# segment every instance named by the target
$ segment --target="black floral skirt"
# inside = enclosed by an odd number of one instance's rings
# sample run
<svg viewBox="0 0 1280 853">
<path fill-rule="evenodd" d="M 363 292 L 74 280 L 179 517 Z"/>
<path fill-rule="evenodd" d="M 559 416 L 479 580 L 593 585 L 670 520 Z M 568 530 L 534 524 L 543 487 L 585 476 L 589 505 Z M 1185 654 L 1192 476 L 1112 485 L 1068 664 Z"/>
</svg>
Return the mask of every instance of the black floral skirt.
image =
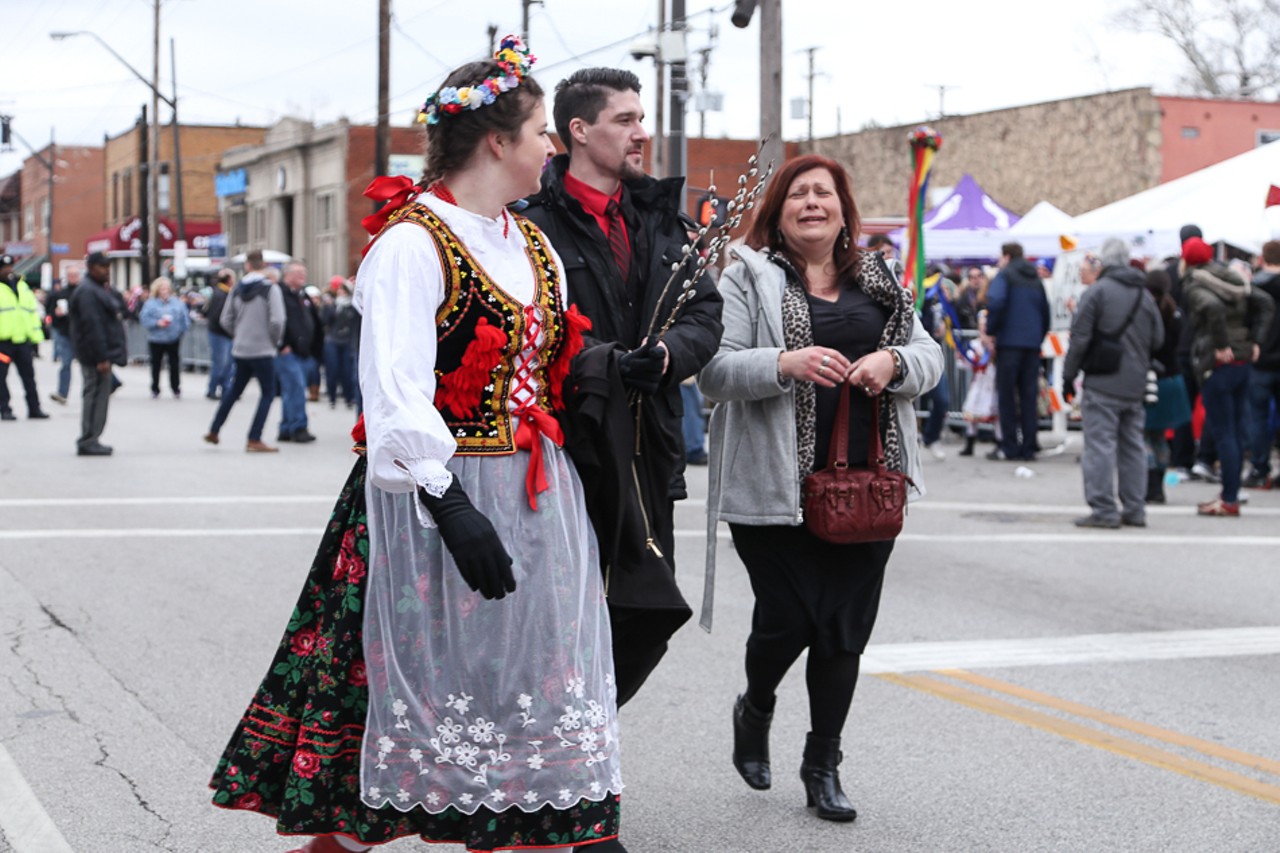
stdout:
<svg viewBox="0 0 1280 853">
<path fill-rule="evenodd" d="M 365 457 L 359 457 L 337 501 L 302 592 L 270 668 L 230 740 L 210 783 L 215 806 L 257 812 L 277 819 L 277 832 L 286 835 L 344 835 L 372 845 L 416 834 L 426 841 L 459 843 L 474 851 L 591 844 L 618 835 L 619 797 L 610 797 L 598 802 L 584 800 L 569 808 L 546 807 L 530 813 L 513 806 L 499 813 L 483 807 L 471 816 L 451 808 L 434 815 L 418 807 L 406 812 L 365 806 L 360 799 L 361 752 L 368 698 L 362 642 L 363 602 L 369 547 L 365 503 Z"/>
</svg>

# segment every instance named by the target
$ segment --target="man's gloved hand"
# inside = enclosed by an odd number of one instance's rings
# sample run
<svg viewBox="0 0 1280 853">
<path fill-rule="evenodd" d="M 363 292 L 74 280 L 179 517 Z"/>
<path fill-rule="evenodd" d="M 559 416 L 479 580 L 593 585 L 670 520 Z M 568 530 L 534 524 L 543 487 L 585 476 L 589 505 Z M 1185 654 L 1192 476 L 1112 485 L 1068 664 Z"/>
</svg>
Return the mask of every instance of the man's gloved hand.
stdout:
<svg viewBox="0 0 1280 853">
<path fill-rule="evenodd" d="M 664 372 L 665 360 L 665 350 L 647 342 L 638 348 L 619 357 L 618 364 L 622 380 L 626 386 L 642 393 L 651 395 L 657 391 Z"/>
<path fill-rule="evenodd" d="M 487 599 L 500 599 L 516 589 L 511 558 L 503 546 L 490 520 L 473 506 L 456 477 L 442 497 L 435 498 L 419 487 L 418 495 L 436 523 L 442 539 L 452 556 L 462 577 L 473 591 L 477 591 Z"/>
<path fill-rule="evenodd" d="M 1061 395 L 1064 403 L 1071 403 L 1075 395 L 1075 383 L 1076 377 L 1065 377 L 1064 375 Z"/>
</svg>

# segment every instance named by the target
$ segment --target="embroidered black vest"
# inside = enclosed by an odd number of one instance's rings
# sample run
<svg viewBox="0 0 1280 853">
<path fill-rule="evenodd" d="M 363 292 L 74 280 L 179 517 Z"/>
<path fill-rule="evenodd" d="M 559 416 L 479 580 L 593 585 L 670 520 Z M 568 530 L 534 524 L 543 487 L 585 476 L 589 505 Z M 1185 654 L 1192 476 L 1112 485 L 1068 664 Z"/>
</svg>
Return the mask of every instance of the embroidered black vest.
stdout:
<svg viewBox="0 0 1280 853">
<path fill-rule="evenodd" d="M 386 227 L 403 221 L 418 224 L 429 233 L 438 250 L 444 274 L 445 299 L 437 312 L 436 405 L 457 442 L 457 455 L 510 454 L 516 451 L 510 403 L 517 362 L 525 343 L 527 320 L 523 306 L 493 281 L 448 226 L 425 205 L 412 202 L 391 215 Z M 561 299 L 557 267 L 538 228 L 523 217 L 511 216 L 526 242 L 526 250 L 535 273 L 534 305 L 538 306 L 543 335 L 532 374 L 537 385 L 536 404 L 549 413 L 563 408 L 560 389 L 572 353 L 565 350 L 571 336 Z"/>
</svg>

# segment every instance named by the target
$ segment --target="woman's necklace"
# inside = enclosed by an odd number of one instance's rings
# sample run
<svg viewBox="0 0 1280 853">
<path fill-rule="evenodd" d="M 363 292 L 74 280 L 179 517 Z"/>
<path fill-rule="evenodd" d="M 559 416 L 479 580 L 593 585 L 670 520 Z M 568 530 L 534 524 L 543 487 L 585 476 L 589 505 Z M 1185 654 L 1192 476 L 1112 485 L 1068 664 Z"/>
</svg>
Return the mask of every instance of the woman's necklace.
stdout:
<svg viewBox="0 0 1280 853">
<path fill-rule="evenodd" d="M 439 198 L 455 206 L 460 206 L 455 196 L 442 181 L 435 181 L 427 190 Z M 503 234 L 504 240 L 508 237 L 510 220 L 505 206 L 502 208 L 503 230 Z"/>
</svg>

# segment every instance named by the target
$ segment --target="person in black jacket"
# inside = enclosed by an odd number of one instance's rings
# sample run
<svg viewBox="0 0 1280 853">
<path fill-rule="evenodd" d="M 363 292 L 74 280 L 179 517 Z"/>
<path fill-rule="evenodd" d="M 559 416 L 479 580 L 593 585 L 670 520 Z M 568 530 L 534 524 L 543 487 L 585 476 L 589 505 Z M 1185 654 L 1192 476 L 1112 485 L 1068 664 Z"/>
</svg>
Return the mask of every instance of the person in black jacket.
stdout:
<svg viewBox="0 0 1280 853">
<path fill-rule="evenodd" d="M 86 281 L 76 288 L 70 302 L 71 336 L 77 358 L 80 362 L 83 382 L 82 403 L 82 431 L 77 443 L 77 454 L 81 456 L 108 456 L 113 452 L 112 447 L 102 444 L 99 439 L 105 428 L 109 399 L 112 389 L 112 365 L 126 365 L 127 349 L 123 321 L 125 308 L 123 300 L 109 285 L 109 261 L 105 254 L 96 252 L 89 255 L 86 262 Z"/>
<path fill-rule="evenodd" d="M 1251 469 L 1241 485 L 1252 488 L 1265 488 L 1271 484 L 1271 451 L 1276 442 L 1276 431 L 1271 424 L 1271 409 L 1273 401 L 1280 409 L 1280 311 L 1276 311 L 1251 372 L 1249 391 L 1249 400 L 1252 413 L 1250 421 L 1250 445 Z M 1262 246 L 1262 268 L 1252 277 L 1252 286 L 1268 294 L 1276 304 L 1280 306 L 1280 241 L 1272 240 Z"/>
<path fill-rule="evenodd" d="M 987 459 L 1034 460 L 1037 452 L 1038 413 L 1037 408 L 1041 344 L 1051 325 L 1050 310 L 1043 283 L 1033 265 L 1024 259 L 1022 246 L 1016 242 L 1002 245 L 1001 270 L 992 281 L 988 294 L 988 332 L 995 340 L 1001 446 L 989 453 Z"/>
<path fill-rule="evenodd" d="M 542 190 L 522 212 L 544 231 L 564 263 L 568 298 L 593 323 L 586 344 L 610 345 L 619 350 L 615 362 L 622 384 L 638 403 L 641 421 L 638 450 L 632 457 L 636 497 L 588 502 L 596 530 L 617 530 L 622 516 L 632 517 L 638 500 L 645 529 L 643 543 L 620 542 L 613 565 L 605 558 L 620 706 L 633 696 L 666 652 L 668 638 L 692 615 L 674 582 L 674 501 L 685 497 L 681 381 L 697 373 L 717 352 L 721 331 L 721 299 L 711 279 L 703 277 L 669 329 L 657 342 L 649 335 L 654 316 L 660 330 L 676 304 L 684 271 L 666 294 L 661 294 L 689 237 L 681 219 L 683 178 L 653 179 L 643 173 L 643 148 L 649 138 L 644 129 L 639 80 L 632 72 L 602 67 L 581 70 L 557 84 L 553 110 L 556 131 L 569 153 L 555 157 L 544 173 Z M 578 464 L 588 491 L 593 488 L 591 466 Z M 571 427 L 567 445 L 572 453 L 579 442 Z"/>
<path fill-rule="evenodd" d="M 236 287 L 235 271 L 224 269 L 218 273 L 210 298 L 203 306 L 202 312 L 206 318 L 210 351 L 210 366 L 206 398 L 216 400 L 230 392 L 234 377 L 234 360 L 231 353 L 233 339 L 221 324 L 221 315 L 229 293 Z"/>
<path fill-rule="evenodd" d="M 72 362 L 76 359 L 71 340 L 69 306 L 75 290 L 79 285 L 82 273 L 79 267 L 72 266 L 66 269 L 63 281 L 55 284 L 50 292 L 47 304 L 52 307 L 47 316 L 47 322 L 53 340 L 54 359 L 60 363 L 56 392 L 50 394 L 50 398 L 60 404 L 65 405 L 69 394 L 71 378 Z"/>
<path fill-rule="evenodd" d="M 324 347 L 322 322 L 315 301 L 305 292 L 307 269 L 300 263 L 291 263 L 285 267 L 282 278 L 286 287 L 283 292 L 286 312 L 286 325 L 280 354 L 276 359 L 275 370 L 282 403 L 282 414 L 278 441 L 304 443 L 314 441 L 316 437 L 309 432 L 306 408 L 308 379 L 318 360 L 323 358 Z"/>
</svg>

